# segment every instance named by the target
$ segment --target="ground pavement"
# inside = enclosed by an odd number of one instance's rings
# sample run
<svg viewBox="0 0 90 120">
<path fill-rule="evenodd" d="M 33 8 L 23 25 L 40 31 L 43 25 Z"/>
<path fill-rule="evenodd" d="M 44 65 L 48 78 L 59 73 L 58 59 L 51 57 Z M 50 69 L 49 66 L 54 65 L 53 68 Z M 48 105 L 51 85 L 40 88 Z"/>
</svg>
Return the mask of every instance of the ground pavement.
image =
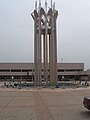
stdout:
<svg viewBox="0 0 90 120">
<path fill-rule="evenodd" d="M 21 90 L 14 88 L 0 88 L 0 120 L 90 120 L 90 112 L 86 109 L 84 108 L 82 103 L 83 101 L 83 97 L 89 95 L 90 95 L 90 88 L 83 88 L 71 89 L 73 88 L 65 89 L 56 88 L 54 89 L 49 88 L 47 89 L 35 89 L 19 89 Z"/>
</svg>

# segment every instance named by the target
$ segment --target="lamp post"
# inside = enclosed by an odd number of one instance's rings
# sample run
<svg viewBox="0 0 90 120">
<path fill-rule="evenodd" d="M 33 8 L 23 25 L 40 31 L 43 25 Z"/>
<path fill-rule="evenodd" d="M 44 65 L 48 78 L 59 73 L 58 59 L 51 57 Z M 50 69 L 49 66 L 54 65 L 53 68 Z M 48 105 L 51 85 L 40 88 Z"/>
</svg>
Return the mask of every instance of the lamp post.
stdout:
<svg viewBox="0 0 90 120">
<path fill-rule="evenodd" d="M 32 82 L 34 82 L 33 73 L 32 71 Z"/>
</svg>

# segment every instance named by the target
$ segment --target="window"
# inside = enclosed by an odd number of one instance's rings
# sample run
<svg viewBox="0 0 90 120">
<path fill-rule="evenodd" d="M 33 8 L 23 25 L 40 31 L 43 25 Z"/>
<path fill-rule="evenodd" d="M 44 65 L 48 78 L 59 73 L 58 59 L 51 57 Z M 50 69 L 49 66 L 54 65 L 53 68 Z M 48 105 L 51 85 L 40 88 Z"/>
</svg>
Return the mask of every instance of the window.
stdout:
<svg viewBox="0 0 90 120">
<path fill-rule="evenodd" d="M 14 76 L 14 79 L 21 79 L 21 76 Z"/>
<path fill-rule="evenodd" d="M 63 69 L 59 69 L 56 71 L 60 72 L 64 72 L 64 70 Z"/>
<path fill-rule="evenodd" d="M 0 69 L 0 72 L 10 72 L 10 70 L 8 69 Z"/>
<path fill-rule="evenodd" d="M 11 72 L 21 72 L 21 70 L 19 69 L 12 69 Z"/>
<path fill-rule="evenodd" d="M 32 69 L 22 69 L 22 72 L 27 72 L 32 71 Z"/>
</svg>

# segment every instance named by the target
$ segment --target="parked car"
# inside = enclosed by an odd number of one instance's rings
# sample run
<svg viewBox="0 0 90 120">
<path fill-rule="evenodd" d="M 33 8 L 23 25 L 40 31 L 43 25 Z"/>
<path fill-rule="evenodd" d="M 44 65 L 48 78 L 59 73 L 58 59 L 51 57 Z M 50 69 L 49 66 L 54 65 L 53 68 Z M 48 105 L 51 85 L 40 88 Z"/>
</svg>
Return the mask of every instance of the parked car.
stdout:
<svg viewBox="0 0 90 120">
<path fill-rule="evenodd" d="M 83 100 L 84 107 L 88 109 L 89 111 L 90 109 L 90 96 L 86 96 L 85 98 L 84 96 L 84 102 Z"/>
</svg>

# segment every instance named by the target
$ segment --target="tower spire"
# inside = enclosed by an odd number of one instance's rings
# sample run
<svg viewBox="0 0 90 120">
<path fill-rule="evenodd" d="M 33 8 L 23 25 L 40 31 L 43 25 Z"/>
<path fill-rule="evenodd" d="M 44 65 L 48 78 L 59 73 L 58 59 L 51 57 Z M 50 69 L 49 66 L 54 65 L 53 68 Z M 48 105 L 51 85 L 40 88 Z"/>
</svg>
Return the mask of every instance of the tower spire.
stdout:
<svg viewBox="0 0 90 120">
<path fill-rule="evenodd" d="M 41 0 L 39 0 L 39 8 L 41 8 Z"/>
<path fill-rule="evenodd" d="M 52 7 L 52 0 L 51 1 L 51 9 Z"/>
<path fill-rule="evenodd" d="M 47 13 L 47 0 L 45 0 L 45 10 Z"/>
<path fill-rule="evenodd" d="M 55 10 L 55 1 L 53 4 L 53 10 Z"/>
<path fill-rule="evenodd" d="M 37 1 L 35 1 L 35 10 L 37 10 Z"/>
</svg>

